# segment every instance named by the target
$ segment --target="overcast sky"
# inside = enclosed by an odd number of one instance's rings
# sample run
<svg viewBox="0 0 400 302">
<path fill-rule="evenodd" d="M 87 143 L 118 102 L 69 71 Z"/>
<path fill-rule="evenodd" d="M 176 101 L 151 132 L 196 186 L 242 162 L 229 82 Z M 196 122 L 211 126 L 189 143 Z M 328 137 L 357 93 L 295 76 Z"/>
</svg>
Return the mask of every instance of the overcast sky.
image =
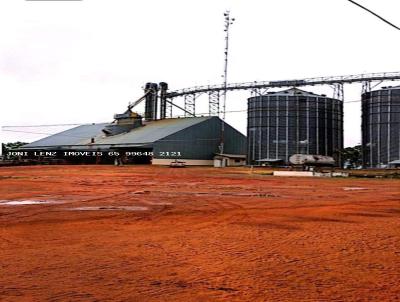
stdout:
<svg viewBox="0 0 400 302">
<path fill-rule="evenodd" d="M 120 0 L 46 1 L 0 0 L 0 125 L 31 125 L 103 122 L 112 121 L 113 114 L 124 112 L 128 103 L 143 95 L 142 88 L 147 81 L 166 81 L 172 90 L 198 85 L 222 83 L 224 44 L 224 11 L 229 8 L 236 21 L 231 28 L 228 82 L 239 82 L 289 79 L 389 71 L 400 71 L 399 64 L 400 32 L 345 0 L 252 0 L 204 0 L 200 1 L 182 0 L 164 0 L 142 1 Z M 360 142 L 360 103 L 345 103 L 345 146 L 351 146 Z M 362 4 L 400 26 L 400 2 L 396 0 L 358 0 Z M 228 96 L 227 110 L 246 110 L 248 93 L 231 92 Z M 2 142 L 22 140 L 30 142 L 45 135 L 1 131 Z M 245 134 L 247 119 L 246 112 L 227 113 L 227 122 Z M 345 101 L 356 101 L 360 99 L 361 85 L 345 85 Z M 60 127 L 35 127 L 31 128 L 7 128 L 7 130 L 47 133 L 57 133 Z M 306 87 L 305 90 L 332 95 L 332 87 Z M 205 100 L 199 107 L 200 112 L 206 105 Z M 383 85 L 397 85 L 395 81 Z"/>
</svg>

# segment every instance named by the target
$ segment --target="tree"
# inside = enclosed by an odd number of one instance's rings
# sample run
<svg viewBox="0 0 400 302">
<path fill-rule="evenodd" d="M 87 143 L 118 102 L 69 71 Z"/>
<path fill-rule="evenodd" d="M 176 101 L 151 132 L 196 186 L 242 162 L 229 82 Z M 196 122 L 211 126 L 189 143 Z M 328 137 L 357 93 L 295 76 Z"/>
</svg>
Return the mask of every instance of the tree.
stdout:
<svg viewBox="0 0 400 302">
<path fill-rule="evenodd" d="M 29 143 L 23 142 L 18 141 L 16 142 L 2 143 L 2 152 L 3 156 L 6 156 L 8 151 L 10 151 L 14 149 L 17 149 L 22 146 L 27 144 Z"/>
<path fill-rule="evenodd" d="M 342 156 L 342 160 L 345 164 L 345 167 L 351 168 L 355 168 L 361 166 L 362 164 L 362 147 L 361 145 L 357 145 L 353 147 L 348 147 L 343 150 L 341 154 Z"/>
<path fill-rule="evenodd" d="M 3 144 L 5 149 L 7 150 L 16 149 L 24 145 L 29 144 L 25 142 L 16 141 L 18 142 L 11 142 L 4 144 Z"/>
</svg>

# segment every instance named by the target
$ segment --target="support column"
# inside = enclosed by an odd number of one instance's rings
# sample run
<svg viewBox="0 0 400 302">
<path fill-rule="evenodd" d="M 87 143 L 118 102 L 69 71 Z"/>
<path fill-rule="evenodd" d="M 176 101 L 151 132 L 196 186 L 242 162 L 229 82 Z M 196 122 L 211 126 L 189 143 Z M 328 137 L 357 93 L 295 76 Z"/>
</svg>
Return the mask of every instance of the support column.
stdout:
<svg viewBox="0 0 400 302">
<path fill-rule="evenodd" d="M 208 95 L 209 99 L 209 115 L 212 116 L 219 116 L 220 114 L 220 92 L 218 91 L 209 91 Z"/>
<path fill-rule="evenodd" d="M 337 83 L 333 85 L 334 87 L 333 99 L 334 98 L 343 101 L 344 101 L 344 93 L 343 84 L 341 83 Z"/>
<path fill-rule="evenodd" d="M 166 105 L 166 117 L 172 118 L 173 116 L 173 100 L 171 97 L 171 99 L 167 99 L 168 101 L 167 100 L 165 107 Z"/>
<path fill-rule="evenodd" d="M 184 114 L 185 117 L 189 116 L 193 116 L 189 114 L 188 113 L 188 112 L 193 114 L 194 116 L 195 114 L 195 104 L 196 94 L 188 94 L 184 96 L 184 108 L 186 112 Z"/>
<path fill-rule="evenodd" d="M 371 82 L 367 81 L 363 81 L 365 82 L 362 82 L 362 94 L 366 93 L 371 91 Z"/>
<path fill-rule="evenodd" d="M 164 82 L 160 82 L 159 84 L 160 92 L 160 119 L 164 119 L 166 118 L 167 110 L 167 100 L 166 95 L 168 88 L 168 84 Z"/>
</svg>

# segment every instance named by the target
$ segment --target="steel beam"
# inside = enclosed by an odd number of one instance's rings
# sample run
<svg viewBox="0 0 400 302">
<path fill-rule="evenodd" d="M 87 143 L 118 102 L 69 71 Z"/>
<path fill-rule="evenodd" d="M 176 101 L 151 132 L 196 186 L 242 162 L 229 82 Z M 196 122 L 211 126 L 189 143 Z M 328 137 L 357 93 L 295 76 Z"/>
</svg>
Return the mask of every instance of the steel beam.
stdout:
<svg viewBox="0 0 400 302">
<path fill-rule="evenodd" d="M 348 84 L 353 83 L 361 83 L 365 81 L 374 82 L 400 80 L 400 72 L 387 72 L 383 73 L 375 73 L 354 75 L 325 77 L 309 78 L 293 80 L 273 81 L 249 82 L 227 84 L 226 88 L 228 91 L 235 90 L 248 90 L 254 88 L 270 88 L 293 87 L 320 85 Z M 167 95 L 167 97 L 173 97 L 201 93 L 201 92 L 218 91 L 224 91 L 224 85 L 207 85 L 205 86 L 199 86 L 181 89 L 174 91 L 170 91 Z"/>
<path fill-rule="evenodd" d="M 196 94 L 188 94 L 184 95 L 184 115 L 185 117 L 190 116 L 195 116 L 195 106 Z"/>
<path fill-rule="evenodd" d="M 344 94 L 343 83 L 336 83 L 332 86 L 334 87 L 333 98 L 336 99 L 343 101 L 344 101 Z"/>
<path fill-rule="evenodd" d="M 369 81 L 363 81 L 362 84 L 362 94 L 366 93 L 371 91 L 371 82 Z"/>
<path fill-rule="evenodd" d="M 172 118 L 173 116 L 173 99 L 166 99 L 165 109 L 166 111 L 166 117 Z"/>
<path fill-rule="evenodd" d="M 219 116 L 220 110 L 220 92 L 218 91 L 210 91 L 208 92 L 209 102 L 209 115 L 212 116 Z"/>
</svg>

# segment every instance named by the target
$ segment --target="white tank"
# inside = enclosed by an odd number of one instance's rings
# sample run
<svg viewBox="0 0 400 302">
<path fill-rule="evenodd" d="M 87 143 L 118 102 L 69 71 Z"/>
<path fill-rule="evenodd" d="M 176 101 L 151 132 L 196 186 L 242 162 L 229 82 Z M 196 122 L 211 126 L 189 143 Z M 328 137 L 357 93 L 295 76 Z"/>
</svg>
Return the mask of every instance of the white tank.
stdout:
<svg viewBox="0 0 400 302">
<path fill-rule="evenodd" d="M 296 165 L 301 165 L 320 166 L 333 166 L 335 165 L 335 161 L 333 157 L 320 155 L 297 154 L 295 154 L 291 156 L 290 155 L 289 161 L 291 164 Z"/>
</svg>

